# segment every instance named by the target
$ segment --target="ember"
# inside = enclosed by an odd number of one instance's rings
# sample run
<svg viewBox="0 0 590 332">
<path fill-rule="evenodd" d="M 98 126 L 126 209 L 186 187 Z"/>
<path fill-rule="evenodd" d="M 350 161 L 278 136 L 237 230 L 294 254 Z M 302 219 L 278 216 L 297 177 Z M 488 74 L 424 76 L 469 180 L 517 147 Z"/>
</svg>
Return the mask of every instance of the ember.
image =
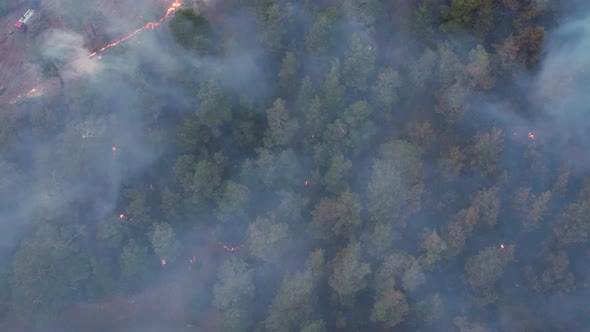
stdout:
<svg viewBox="0 0 590 332">
<path fill-rule="evenodd" d="M 534 139 L 535 137 L 535 136 L 532 132 L 528 132 L 528 136 L 530 139 Z"/>
<path fill-rule="evenodd" d="M 505 246 L 502 242 L 502 244 L 500 244 L 500 248 L 503 249 L 505 248 Z"/>
<path fill-rule="evenodd" d="M 161 265 L 164 266 L 167 264 L 166 260 L 165 259 L 161 259 Z"/>
</svg>

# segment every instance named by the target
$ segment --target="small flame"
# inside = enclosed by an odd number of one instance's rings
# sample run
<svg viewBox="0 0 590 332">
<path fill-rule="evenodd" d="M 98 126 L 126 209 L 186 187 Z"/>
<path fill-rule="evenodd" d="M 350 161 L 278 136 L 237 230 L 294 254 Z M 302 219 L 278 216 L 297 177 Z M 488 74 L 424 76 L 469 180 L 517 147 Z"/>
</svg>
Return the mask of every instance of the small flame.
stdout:
<svg viewBox="0 0 590 332">
<path fill-rule="evenodd" d="M 125 41 L 130 39 L 142 31 L 146 29 L 154 29 L 171 16 L 175 11 L 181 7 L 181 0 L 175 0 L 167 10 L 166 14 L 156 22 L 150 22 L 146 23 L 143 27 L 137 29 L 128 35 L 114 42 L 108 44 L 104 46 L 98 50 L 88 55 L 88 58 L 91 58 L 104 51 L 109 48 L 116 46 L 121 43 Z"/>
<path fill-rule="evenodd" d="M 239 248 L 243 248 L 244 246 L 244 244 L 241 245 L 237 247 L 229 247 L 225 245 L 220 243 L 224 249 L 230 252 L 233 252 L 239 249 Z"/>
<path fill-rule="evenodd" d="M 165 259 L 161 259 L 161 265 L 164 266 L 167 264 L 166 260 Z"/>
<path fill-rule="evenodd" d="M 114 152 L 118 151 L 116 150 L 118 149 L 114 146 L 110 149 Z"/>
<path fill-rule="evenodd" d="M 500 248 L 503 249 L 505 248 L 505 246 L 502 242 L 502 244 L 500 244 Z"/>
<path fill-rule="evenodd" d="M 127 218 L 126 217 L 124 214 L 120 214 L 119 217 L 119 218 L 123 220 Z"/>
<path fill-rule="evenodd" d="M 528 132 L 528 137 L 531 139 L 535 139 L 535 135 L 531 132 Z"/>
<path fill-rule="evenodd" d="M 304 181 L 304 186 L 308 186 L 309 182 L 310 181 L 305 180 L 307 181 Z"/>
</svg>

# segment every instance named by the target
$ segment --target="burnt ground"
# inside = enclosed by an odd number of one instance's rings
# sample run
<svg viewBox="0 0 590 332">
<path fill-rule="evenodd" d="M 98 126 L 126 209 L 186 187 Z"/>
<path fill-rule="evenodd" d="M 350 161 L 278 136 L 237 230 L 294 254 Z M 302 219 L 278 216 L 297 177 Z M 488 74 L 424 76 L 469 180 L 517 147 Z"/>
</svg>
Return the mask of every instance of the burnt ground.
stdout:
<svg viewBox="0 0 590 332">
<path fill-rule="evenodd" d="M 29 26 L 28 31 L 24 33 L 14 30 L 14 24 L 29 7 L 26 1 L 17 2 L 8 14 L 0 18 L 0 85 L 6 89 L 0 96 L 0 103 L 13 103 L 21 97 L 27 94 L 32 97 L 49 92 L 59 94 L 60 86 L 53 81 L 44 77 L 41 68 L 34 60 L 35 49 L 43 42 L 43 32 L 52 29 L 65 29 L 64 18 L 61 12 L 62 5 L 60 0 L 40 0 L 41 4 Z M 95 21 L 90 29 L 90 20 L 86 20 L 86 25 L 82 31 L 76 31 L 83 36 L 88 53 L 107 42 L 116 40 L 161 15 L 165 14 L 166 9 L 174 0 L 143 0 L 140 7 L 135 0 L 95 0 L 95 12 L 104 15 L 103 25 Z M 93 37 L 94 33 L 98 35 L 107 36 L 108 41 Z M 31 93 L 31 89 L 36 89 L 36 93 Z"/>
<path fill-rule="evenodd" d="M 176 262 L 163 267 L 161 281 L 145 290 L 131 294 L 118 294 L 95 300 L 76 304 L 60 313 L 56 323 L 56 330 L 61 331 L 66 330 L 79 332 L 120 331 L 131 328 L 147 331 L 151 329 L 177 331 L 217 331 L 217 312 L 207 304 L 201 304 L 198 311 L 188 305 L 202 294 L 208 294 L 214 279 L 217 262 L 216 256 L 234 254 L 223 250 L 217 243 L 210 239 L 205 244 L 191 248 Z M 49 91 L 59 94 L 60 84 L 57 78 L 48 79 L 44 77 L 40 66 L 34 63 L 33 49 L 41 44 L 43 35 L 40 30 L 50 28 L 64 29 L 64 19 L 59 13 L 61 6 L 60 0 L 42 0 L 37 20 L 32 22 L 26 34 L 15 30 L 13 25 L 28 8 L 25 2 L 15 4 L 11 12 L 0 18 L 0 86 L 7 88 L 0 96 L 0 103 L 14 103 L 22 96 L 38 96 Z M 137 11 L 137 2 L 133 0 L 96 0 L 96 9 L 110 19 L 108 26 L 93 26 L 97 34 L 108 35 L 111 41 L 116 40 L 157 17 L 158 13 L 154 9 L 162 10 L 162 16 L 172 0 L 142 0 L 143 11 Z M 9 319 L 0 320 L 0 331 L 23 332 L 51 332 L 32 329 L 25 323 Z M 88 53 L 105 41 L 91 40 L 87 31 L 85 35 Z M 193 266 L 188 261 L 193 254 L 198 262 Z M 210 233 L 201 229 L 196 231 L 202 237 L 203 232 Z"/>
<path fill-rule="evenodd" d="M 22 322 L 11 319 L 0 320 L 0 331 L 21 332 L 71 332 L 102 332 L 106 331 L 115 332 L 143 331 L 148 332 L 173 331 L 178 332 L 201 331 L 199 332 L 217 331 L 218 312 L 210 306 L 211 289 L 214 282 L 218 264 L 225 256 L 237 254 L 226 251 L 211 237 L 211 231 L 203 228 L 195 228 L 189 236 L 195 244 L 192 248 L 186 248 L 177 260 L 162 267 L 161 276 L 158 276 L 159 281 L 143 290 L 135 293 L 116 294 L 89 301 L 77 303 L 61 312 L 52 326 L 45 329 L 35 329 Z M 195 264 L 188 262 L 193 255 L 195 259 Z"/>
<path fill-rule="evenodd" d="M 175 262 L 162 267 L 162 274 L 170 273 L 162 282 L 136 294 L 114 295 L 97 301 L 77 304 L 61 313 L 57 325 L 59 330 L 83 332 L 120 331 L 138 330 L 145 331 L 217 331 L 217 312 L 209 306 L 210 301 L 207 295 L 215 278 L 217 263 L 212 256 L 221 249 L 214 247 L 212 241 L 205 247 L 194 247 L 186 252 L 192 252 L 196 259 L 196 263 L 192 266 L 188 261 L 190 257 L 180 258 Z M 204 301 L 199 309 L 189 304 L 195 301 L 195 297 L 202 297 Z"/>
</svg>

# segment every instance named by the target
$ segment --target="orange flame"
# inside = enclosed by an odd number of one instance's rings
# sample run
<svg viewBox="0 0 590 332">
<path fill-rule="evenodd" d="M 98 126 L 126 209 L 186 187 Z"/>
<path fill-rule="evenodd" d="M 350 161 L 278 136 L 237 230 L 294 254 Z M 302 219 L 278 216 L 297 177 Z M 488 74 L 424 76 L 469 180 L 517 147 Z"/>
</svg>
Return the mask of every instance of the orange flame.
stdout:
<svg viewBox="0 0 590 332">
<path fill-rule="evenodd" d="M 164 266 L 167 264 L 166 260 L 165 259 L 161 259 L 161 265 Z"/>
<path fill-rule="evenodd" d="M 528 136 L 530 139 L 534 139 L 535 137 L 535 136 L 532 132 L 528 132 Z"/>
<path fill-rule="evenodd" d="M 239 248 L 243 248 L 244 246 L 244 244 L 241 245 L 237 247 L 229 247 L 223 244 L 222 243 L 222 247 L 226 250 L 230 252 L 233 252 L 239 249 Z"/>
<path fill-rule="evenodd" d="M 505 248 L 505 246 L 502 242 L 502 244 L 500 244 L 500 248 L 503 249 Z"/>
<path fill-rule="evenodd" d="M 167 10 L 166 14 L 158 21 L 146 23 L 143 27 L 137 29 L 128 35 L 114 42 L 108 44 L 104 46 L 98 50 L 88 55 L 88 58 L 91 58 L 109 48 L 116 46 L 125 41 L 130 39 L 142 31 L 146 29 L 154 29 L 167 19 L 182 5 L 180 0 L 175 0 Z"/>
<path fill-rule="evenodd" d="M 120 214 L 119 217 L 119 218 L 123 220 L 127 218 L 126 217 L 124 214 Z"/>
</svg>

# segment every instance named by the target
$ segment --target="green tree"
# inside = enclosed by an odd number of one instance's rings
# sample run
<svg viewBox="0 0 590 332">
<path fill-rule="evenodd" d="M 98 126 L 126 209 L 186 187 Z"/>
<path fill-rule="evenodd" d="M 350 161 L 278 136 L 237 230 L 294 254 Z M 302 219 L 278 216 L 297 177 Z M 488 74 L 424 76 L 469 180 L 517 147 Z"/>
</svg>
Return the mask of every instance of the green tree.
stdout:
<svg viewBox="0 0 590 332">
<path fill-rule="evenodd" d="M 483 36 L 494 28 L 494 23 L 495 9 L 493 0 L 453 0 L 449 6 L 445 5 L 441 5 L 440 9 L 441 17 L 447 22 L 440 27 L 445 31 L 452 32 L 457 32 L 463 29 L 472 30 L 481 36 Z"/>
<path fill-rule="evenodd" d="M 378 72 L 376 81 L 372 88 L 372 92 L 374 97 L 376 107 L 383 109 L 384 117 L 390 120 L 392 116 L 391 111 L 393 106 L 399 99 L 398 91 L 401 86 L 401 82 L 398 71 L 391 67 L 383 68 Z"/>
<path fill-rule="evenodd" d="M 345 191 L 349 189 L 348 181 L 350 177 L 350 171 L 352 167 L 352 161 L 345 159 L 344 155 L 340 154 L 336 154 L 332 159 L 330 163 L 328 168 L 324 174 L 321 181 L 325 187 L 327 191 L 334 194 L 338 194 Z"/>
<path fill-rule="evenodd" d="M 552 224 L 552 229 L 557 241 L 560 246 L 567 246 L 585 243 L 587 242 L 590 235 L 590 223 L 587 217 L 590 212 L 590 200 L 586 199 L 568 205 L 563 212 Z"/>
<path fill-rule="evenodd" d="M 251 195 L 250 190 L 244 185 L 228 180 L 225 183 L 221 192 L 216 201 L 217 203 L 216 215 L 221 221 L 226 221 L 233 217 L 241 217 L 245 216 L 248 203 L 250 201 Z"/>
<path fill-rule="evenodd" d="M 258 16 L 258 22 L 261 27 L 261 29 L 258 40 L 266 45 L 271 51 L 277 51 L 284 47 L 284 40 L 289 31 L 288 29 L 290 21 L 290 5 L 288 2 L 285 6 L 281 6 L 278 2 L 272 1 L 269 5 L 256 6 L 261 9 Z"/>
<path fill-rule="evenodd" d="M 12 292 L 12 308 L 16 314 L 29 320 L 48 318 L 75 301 L 83 297 L 83 286 L 90 276 L 90 266 L 88 258 L 83 254 L 79 245 L 84 235 L 83 231 L 80 227 L 72 226 L 59 226 L 43 223 L 38 225 L 33 233 L 22 240 L 19 248 L 15 253 L 13 259 L 11 288 Z"/>
<path fill-rule="evenodd" d="M 514 246 L 509 244 L 506 248 L 490 247 L 482 250 L 476 255 L 468 259 L 465 266 L 466 278 L 466 282 L 471 288 L 477 302 L 485 305 L 494 303 L 497 299 L 498 295 L 494 288 L 495 284 L 503 275 L 505 266 L 514 261 Z"/>
<path fill-rule="evenodd" d="M 538 197 L 532 193 L 530 188 L 520 188 L 516 193 L 513 200 L 513 207 L 522 221 L 525 230 L 530 231 L 538 228 L 547 210 L 547 205 L 551 198 L 551 192 L 547 191 L 543 193 Z"/>
<path fill-rule="evenodd" d="M 123 280 L 127 286 L 132 289 L 139 289 L 147 279 L 147 275 L 151 265 L 153 265 L 148 263 L 154 258 L 148 255 L 148 247 L 144 244 L 133 239 L 132 238 L 122 250 L 119 257 L 119 264 L 121 271 Z"/>
<path fill-rule="evenodd" d="M 409 305 L 405 296 L 402 292 L 392 289 L 376 295 L 370 318 L 374 322 L 382 322 L 386 327 L 391 328 L 402 322 L 409 311 Z"/>
<path fill-rule="evenodd" d="M 256 150 L 258 156 L 256 160 L 247 160 L 242 166 L 241 175 L 243 179 L 248 179 L 260 181 L 265 186 L 269 189 L 280 189 L 287 185 L 290 186 L 300 186 L 304 177 L 299 157 L 293 150 L 289 149 L 278 152 L 274 152 L 268 149 L 260 148 Z"/>
<path fill-rule="evenodd" d="M 420 320 L 427 324 L 431 324 L 438 320 L 442 317 L 443 311 L 443 304 L 439 293 L 435 293 L 417 302 L 415 308 L 416 314 Z"/>
<path fill-rule="evenodd" d="M 291 51 L 287 51 L 283 57 L 282 64 L 280 70 L 278 74 L 279 78 L 279 86 L 283 89 L 288 93 L 290 93 L 296 89 L 296 84 L 298 77 L 299 64 L 296 57 L 295 53 Z"/>
<path fill-rule="evenodd" d="M 345 89 L 343 82 L 343 78 L 341 72 L 341 65 L 339 59 L 334 59 L 331 64 L 330 70 L 324 81 L 322 88 L 322 104 L 327 108 L 331 110 L 336 109 L 341 104 L 344 95 Z"/>
<path fill-rule="evenodd" d="M 330 52 L 336 45 L 335 41 L 336 41 L 338 37 L 340 16 L 337 9 L 333 7 L 329 7 L 323 12 L 319 14 L 307 32 L 305 38 L 305 44 L 308 52 L 315 55 L 322 55 Z"/>
<path fill-rule="evenodd" d="M 302 325 L 302 322 L 309 320 L 313 317 L 317 296 L 314 292 L 314 288 L 312 274 L 309 270 L 286 275 L 278 291 L 269 308 L 269 315 L 265 322 L 266 329 L 269 331 L 294 331 Z"/>
<path fill-rule="evenodd" d="M 212 160 L 206 159 L 202 159 L 195 164 L 191 189 L 192 197 L 191 196 L 192 203 L 204 209 L 210 205 L 223 188 L 222 180 L 223 174 L 223 170 L 227 160 L 221 153 L 216 153 Z"/>
<path fill-rule="evenodd" d="M 272 218 L 259 218 L 248 226 L 248 239 L 247 241 L 248 247 L 254 257 L 260 260 L 268 262 L 276 261 L 279 257 L 280 258 L 287 248 L 289 236 L 289 232 L 288 225 L 284 223 L 278 223 Z"/>
<path fill-rule="evenodd" d="M 325 260 L 325 250 L 321 248 L 317 248 L 310 253 L 306 261 L 306 268 L 310 271 L 315 282 L 322 280 L 324 276 L 326 271 Z"/>
<path fill-rule="evenodd" d="M 502 138 L 503 133 L 502 129 L 497 128 L 493 128 L 490 132 L 486 133 L 482 132 L 478 132 L 473 139 L 475 141 L 468 150 L 471 156 L 470 164 L 471 168 L 478 171 L 483 175 L 492 175 L 496 173 L 497 169 L 497 164 L 499 160 L 500 154 L 502 152 L 504 139 Z"/>
<path fill-rule="evenodd" d="M 126 222 L 117 217 L 113 217 L 98 224 L 98 227 L 96 235 L 97 239 L 101 240 L 108 247 L 114 248 L 118 249 L 121 248 L 126 238 L 129 234 L 129 227 Z"/>
<path fill-rule="evenodd" d="M 317 141 L 326 125 L 326 122 L 328 118 L 328 114 L 324 109 L 323 105 L 319 97 L 315 96 L 311 101 L 308 108 L 305 111 L 305 129 L 307 133 L 308 138 L 313 142 Z"/>
<path fill-rule="evenodd" d="M 240 309 L 248 305 L 253 298 L 255 289 L 253 282 L 253 272 L 249 268 L 247 263 L 232 255 L 228 260 L 224 261 L 219 268 L 217 275 L 217 280 L 213 288 L 213 305 L 222 311 L 225 312 L 231 309 Z"/>
<path fill-rule="evenodd" d="M 376 58 L 376 52 L 368 49 L 369 41 L 362 37 L 357 33 L 353 33 L 351 40 L 350 48 L 344 62 L 342 73 L 342 77 L 347 87 L 356 89 L 363 92 L 367 90 L 374 74 Z"/>
<path fill-rule="evenodd" d="M 314 84 L 309 76 L 305 76 L 301 81 L 299 88 L 298 93 L 296 100 L 296 113 L 299 114 L 306 112 L 310 106 L 316 92 L 314 88 Z"/>
<path fill-rule="evenodd" d="M 153 227 L 149 234 L 149 240 L 151 244 L 152 248 L 154 252 L 160 259 L 164 259 L 171 262 L 175 260 L 177 255 L 180 248 L 180 244 L 172 227 L 167 223 L 156 223 Z"/>
<path fill-rule="evenodd" d="M 329 278 L 329 285 L 337 294 L 340 304 L 346 307 L 352 307 L 356 301 L 357 293 L 362 290 L 367 286 L 367 278 L 371 271 L 370 264 L 360 261 L 360 244 L 356 243 L 350 243 L 347 247 L 341 250 L 331 262 L 333 272 Z"/>
<path fill-rule="evenodd" d="M 492 73 L 490 56 L 489 54 L 482 45 L 478 45 L 469 52 L 469 63 L 466 68 L 467 72 L 471 77 L 470 87 L 478 87 L 484 90 L 488 90 L 494 87 L 496 80 Z"/>
<path fill-rule="evenodd" d="M 219 83 L 213 80 L 207 80 L 200 88 L 197 95 L 198 107 L 196 110 L 196 114 L 200 123 L 208 127 L 210 127 L 213 132 L 214 136 L 220 136 L 219 127 L 232 118 L 232 104 L 230 99 L 226 96 Z"/>
<path fill-rule="evenodd" d="M 420 257 L 423 266 L 430 269 L 434 268 L 436 264 L 443 259 L 448 249 L 446 242 L 441 238 L 436 230 L 427 230 L 422 233 L 418 248 L 423 252 L 423 256 Z"/>
<path fill-rule="evenodd" d="M 287 145 L 290 143 L 298 129 L 299 125 L 297 119 L 290 116 L 284 100 L 279 98 L 274 101 L 272 107 L 266 110 L 267 116 L 268 128 L 265 139 L 265 146 L 270 148 L 277 145 Z"/>
<path fill-rule="evenodd" d="M 352 192 L 344 192 L 335 198 L 322 198 L 312 212 L 312 221 L 309 227 L 313 237 L 322 239 L 329 242 L 335 238 L 347 238 L 353 235 L 356 228 L 361 224 L 360 213 L 361 208 L 358 195 Z"/>
<path fill-rule="evenodd" d="M 205 17 L 194 13 L 191 9 L 185 10 L 181 9 L 175 11 L 174 15 L 170 21 L 169 24 L 170 29 L 177 43 L 183 48 L 196 50 L 202 53 L 207 53 L 210 49 L 212 45 L 211 36 L 212 38 L 212 30 L 209 23 Z"/>
<path fill-rule="evenodd" d="M 421 41 L 427 42 L 431 40 L 434 35 L 434 25 L 433 14 L 426 2 L 418 5 L 418 7 L 414 11 L 414 18 L 413 22 L 412 31 Z"/>
<path fill-rule="evenodd" d="M 377 129 L 371 118 L 373 110 L 366 101 L 362 100 L 353 103 L 343 111 L 342 119 L 344 122 L 344 126 L 340 125 L 336 125 L 335 127 L 339 127 L 340 131 L 344 130 L 344 139 L 340 138 L 355 154 L 361 152 L 366 147 L 377 132 Z"/>
<path fill-rule="evenodd" d="M 429 87 L 430 83 L 433 81 L 434 75 L 435 66 L 438 60 L 435 52 L 429 48 L 426 48 L 422 54 L 415 60 L 409 68 L 409 77 L 411 81 L 417 88 L 421 89 Z"/>
<path fill-rule="evenodd" d="M 373 0 L 345 0 L 342 4 L 342 10 L 347 17 L 349 19 L 356 23 L 360 24 L 362 29 L 371 29 L 375 23 L 378 15 L 382 9 L 379 1 Z"/>
<path fill-rule="evenodd" d="M 5 105 L 0 105 L 0 148 L 6 148 L 10 146 L 17 140 L 19 131 L 24 128 L 25 123 L 25 119 L 23 113 L 19 109 Z"/>
<path fill-rule="evenodd" d="M 369 186 L 370 203 L 369 210 L 374 220 L 382 222 L 392 222 L 399 226 L 405 225 L 405 218 L 410 214 L 420 210 L 420 196 L 423 190 L 422 177 L 422 162 L 420 158 L 419 151 L 414 145 L 405 141 L 394 141 L 380 146 L 378 157 L 373 163 L 373 168 Z"/>
<path fill-rule="evenodd" d="M 317 320 L 308 323 L 304 325 L 305 326 L 301 328 L 299 332 L 327 332 L 326 323 L 322 320 Z"/>
<path fill-rule="evenodd" d="M 364 249 L 369 256 L 376 258 L 381 257 L 394 243 L 400 239 L 400 234 L 396 231 L 391 223 L 387 222 L 374 222 L 370 227 L 366 227 L 360 238 Z"/>
</svg>

